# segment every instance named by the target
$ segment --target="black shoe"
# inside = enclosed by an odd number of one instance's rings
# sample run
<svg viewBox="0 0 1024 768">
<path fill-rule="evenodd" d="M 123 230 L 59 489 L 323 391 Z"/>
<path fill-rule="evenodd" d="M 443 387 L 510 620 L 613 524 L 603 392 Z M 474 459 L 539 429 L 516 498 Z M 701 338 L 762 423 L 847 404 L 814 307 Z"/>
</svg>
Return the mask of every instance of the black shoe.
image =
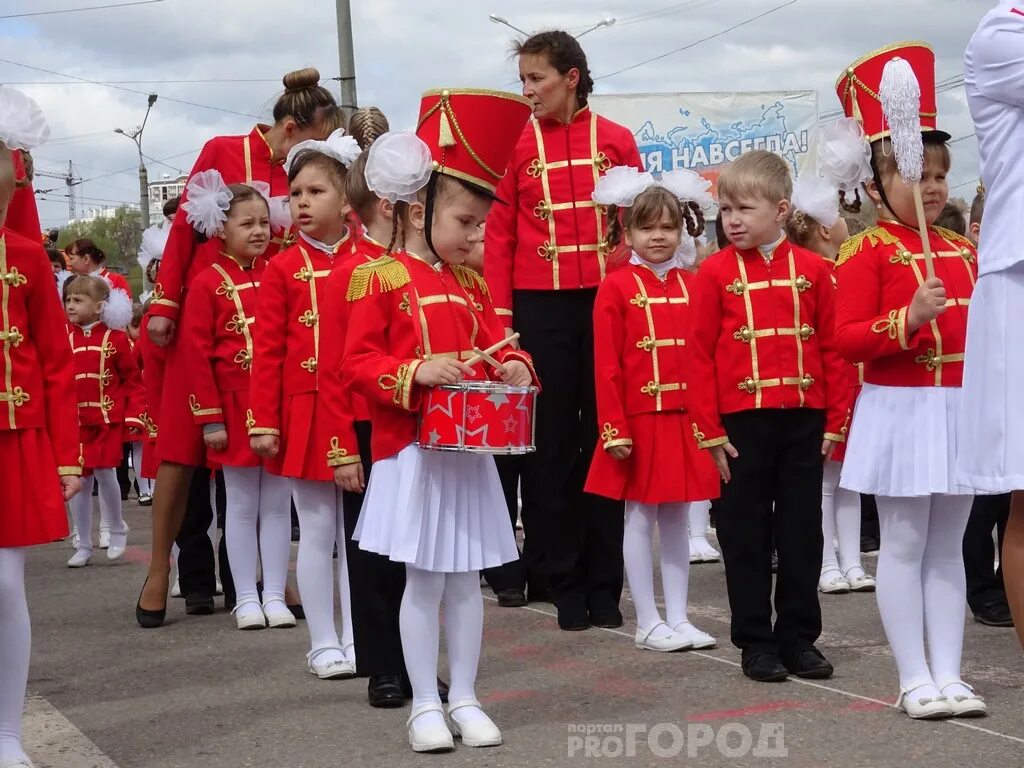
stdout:
<svg viewBox="0 0 1024 768">
<path fill-rule="evenodd" d="M 614 629 L 623 626 L 623 618 L 621 613 L 617 607 L 607 607 L 609 608 L 591 609 L 589 612 L 590 623 L 595 627 L 609 629 Z"/>
<path fill-rule="evenodd" d="M 579 631 L 588 629 L 591 625 L 590 620 L 590 616 L 582 602 L 573 600 L 564 602 L 560 604 L 556 604 L 557 612 L 557 619 L 559 628 L 565 631 Z"/>
<path fill-rule="evenodd" d="M 189 615 L 208 615 L 213 614 L 215 610 L 214 599 L 213 595 L 208 593 L 193 593 L 185 596 L 185 612 Z"/>
<path fill-rule="evenodd" d="M 865 535 L 861 537 L 860 549 L 862 553 L 874 553 L 878 552 L 880 545 L 879 537 L 872 535 Z"/>
<path fill-rule="evenodd" d="M 302 604 L 286 604 L 286 606 L 293 615 L 297 620 L 305 620 L 306 616 Z"/>
<path fill-rule="evenodd" d="M 527 602 L 525 590 L 513 588 L 496 591 L 496 595 L 499 606 L 510 608 L 527 606 Z"/>
<path fill-rule="evenodd" d="M 449 697 L 449 685 L 438 676 L 436 683 L 440 700 L 443 703 L 448 703 Z M 401 679 L 401 686 L 405 698 L 410 700 L 413 696 L 411 682 L 408 677 L 403 675 Z"/>
<path fill-rule="evenodd" d="M 371 675 L 369 679 L 367 693 L 369 703 L 371 707 L 380 708 L 399 708 L 404 706 L 406 698 L 403 691 L 401 675 Z"/>
<path fill-rule="evenodd" d="M 552 602 L 550 591 L 545 588 L 537 586 L 529 585 L 527 592 L 527 598 L 529 603 L 542 602 Z"/>
<path fill-rule="evenodd" d="M 785 681 L 788 676 L 788 671 L 778 656 L 772 653 L 762 652 L 745 655 L 742 660 L 742 670 L 744 675 L 753 680 L 760 682 L 778 682 Z"/>
<path fill-rule="evenodd" d="M 163 624 L 166 617 L 166 601 L 164 609 L 156 610 L 143 609 L 141 606 L 141 597 L 148 582 L 148 577 L 146 578 L 136 606 L 136 619 L 140 627 L 147 629 L 159 628 Z"/>
<path fill-rule="evenodd" d="M 801 678 L 810 679 L 827 679 L 833 676 L 834 668 L 816 648 L 809 648 L 792 654 L 785 654 L 782 661 L 789 672 Z"/>
<path fill-rule="evenodd" d="M 1014 627 L 1014 622 L 1008 606 L 1005 602 L 997 601 L 981 607 L 978 611 L 974 612 L 974 618 L 976 622 L 989 626 L 996 627 Z"/>
</svg>

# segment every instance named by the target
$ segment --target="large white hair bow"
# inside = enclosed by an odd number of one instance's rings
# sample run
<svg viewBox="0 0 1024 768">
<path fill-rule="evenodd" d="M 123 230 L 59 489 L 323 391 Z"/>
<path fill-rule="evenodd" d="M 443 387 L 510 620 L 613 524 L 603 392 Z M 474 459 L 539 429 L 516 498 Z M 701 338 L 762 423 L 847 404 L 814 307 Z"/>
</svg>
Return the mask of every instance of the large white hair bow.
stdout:
<svg viewBox="0 0 1024 768">
<path fill-rule="evenodd" d="M 611 169 L 597 182 L 592 197 L 594 201 L 602 205 L 615 205 L 619 207 L 631 207 L 638 196 L 652 186 L 660 186 L 666 189 L 681 202 L 693 202 L 704 208 L 709 207 L 713 201 L 709 191 L 712 184 L 693 171 L 683 169 L 663 173 L 657 181 L 652 174 L 627 166 L 616 166 Z"/>
<path fill-rule="evenodd" d="M 871 168 L 871 149 L 860 123 L 852 118 L 840 118 L 823 130 L 819 143 L 818 158 L 819 171 L 832 186 L 846 193 L 855 192 L 861 184 L 873 178 L 873 172 Z"/>
<path fill-rule="evenodd" d="M 829 228 L 833 227 L 839 219 L 839 208 L 838 191 L 835 186 L 822 177 L 808 173 L 798 177 L 794 183 L 791 203 L 794 210 L 802 212 L 823 226 Z"/>
<path fill-rule="evenodd" d="M 10 149 L 30 150 L 46 141 L 51 133 L 40 106 L 34 100 L 17 90 L 6 86 L 0 86 L 0 140 Z"/>
<path fill-rule="evenodd" d="M 371 145 L 366 163 L 365 176 L 368 188 L 380 198 L 388 200 L 393 203 L 401 201 L 408 203 L 415 202 L 417 193 L 428 184 L 433 167 L 433 160 L 428 146 L 411 131 L 394 131 L 383 134 Z"/>
<path fill-rule="evenodd" d="M 360 155 L 361 149 L 354 138 L 345 134 L 344 129 L 340 128 L 333 132 L 324 140 L 306 140 L 295 145 L 289 151 L 284 164 L 284 169 L 286 173 L 290 172 L 291 166 L 298 154 L 305 151 L 317 152 L 331 157 L 349 168 Z"/>
</svg>

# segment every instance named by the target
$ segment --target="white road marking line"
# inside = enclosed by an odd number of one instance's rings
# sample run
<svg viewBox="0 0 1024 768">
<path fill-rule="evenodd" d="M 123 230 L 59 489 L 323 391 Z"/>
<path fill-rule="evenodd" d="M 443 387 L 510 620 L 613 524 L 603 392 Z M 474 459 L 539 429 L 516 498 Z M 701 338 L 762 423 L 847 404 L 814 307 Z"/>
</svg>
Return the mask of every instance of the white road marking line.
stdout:
<svg viewBox="0 0 1024 768">
<path fill-rule="evenodd" d="M 116 764 L 108 757 L 72 723 L 42 697 L 30 694 L 27 698 L 23 727 L 24 748 L 38 768 L 117 768 Z"/>
</svg>

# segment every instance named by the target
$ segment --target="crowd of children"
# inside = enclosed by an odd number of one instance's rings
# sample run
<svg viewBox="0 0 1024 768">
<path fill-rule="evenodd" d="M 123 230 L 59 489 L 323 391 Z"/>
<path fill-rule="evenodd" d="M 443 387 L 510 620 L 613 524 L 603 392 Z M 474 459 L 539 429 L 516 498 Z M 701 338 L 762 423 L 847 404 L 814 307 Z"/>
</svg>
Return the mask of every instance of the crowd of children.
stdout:
<svg viewBox="0 0 1024 768">
<path fill-rule="evenodd" d="M 719 560 L 706 537 L 712 501 L 731 612 L 731 637 L 749 679 L 830 678 L 834 667 L 816 645 L 823 628 L 818 594 L 874 591 L 899 676 L 898 706 L 912 718 L 984 716 L 987 705 L 960 676 L 966 586 L 963 549 L 974 492 L 955 476 L 968 311 L 978 272 L 975 246 L 965 235 L 935 225 L 948 201 L 949 137 L 935 125 L 934 54 L 922 43 L 901 44 L 870 54 L 845 70 L 836 87 L 846 115 L 825 137 L 820 177 L 793 179 L 785 159 L 753 150 L 730 164 L 717 180 L 721 249 L 698 262 L 711 185 L 690 171 L 645 174 L 632 147 L 614 164 L 598 144 L 622 142 L 620 127 L 573 108 L 569 120 L 587 123 L 586 203 L 571 202 L 597 221 L 597 243 L 555 246 L 557 211 L 545 174 L 581 161 L 544 156 L 544 131 L 589 92 L 585 60 L 573 38 L 549 32 L 519 47 L 525 95 L 451 88 L 424 93 L 415 132 L 391 131 L 378 109 L 360 110 L 347 124 L 313 69 L 289 74 L 271 126 L 207 143 L 170 225 L 146 231 L 139 259 L 150 285 L 144 313 L 93 241 L 77 239 L 65 248 L 70 276 L 47 268 L 41 249 L 6 226 L 0 232 L 7 388 L 0 451 L 24 470 L 0 519 L 0 764 L 28 766 L 17 735 L 28 655 L 22 547 L 63 538 L 68 500 L 75 534 L 72 569 L 88 565 L 93 552 L 92 487 L 98 488 L 101 544 L 111 561 L 123 557 L 128 541 L 116 468 L 131 454 L 142 499 L 153 499 L 153 560 L 135 611 L 140 626 L 157 628 L 165 621 L 172 542 L 211 551 L 208 468 L 220 472 L 225 493 L 222 568 L 230 561 L 230 599 L 238 630 L 296 626 L 297 609 L 286 593 L 294 505 L 300 531 L 296 579 L 309 632 L 308 672 L 322 679 L 368 676 L 371 705 L 400 706 L 411 697 L 407 739 L 416 752 L 501 744 L 502 736 L 475 694 L 483 630 L 481 571 L 510 606 L 551 594 L 563 629 L 622 625 L 615 580 L 625 575 L 636 610 L 636 648 L 664 652 L 713 647 L 717 640 L 692 624 L 687 613 L 690 563 Z M 518 506 L 503 484 L 523 473 L 524 513 L 553 467 L 496 463 L 488 452 L 434 450 L 418 438 L 418 417 L 430 393 L 460 385 L 489 387 L 496 405 L 521 390 L 559 399 L 577 372 L 549 361 L 559 342 L 550 338 L 537 361 L 528 352 L 542 306 L 579 314 L 582 304 L 592 380 L 595 444 L 561 458 L 580 465 L 579 488 L 619 514 L 621 571 L 612 577 L 587 560 L 607 542 L 578 543 L 574 563 L 560 562 L 542 523 L 526 519 L 531 559 L 515 587 L 498 589 L 503 567 L 521 560 L 513 527 Z M 550 290 L 517 275 L 496 297 L 473 264 L 482 242 L 533 234 L 535 218 L 551 237 L 539 254 L 555 271 Z M 0 205 L 10 198 L 15 170 L 8 151 L 39 144 L 38 107 L 16 92 L 0 88 Z M 877 583 L 860 562 L 860 493 L 876 497 L 881 531 Z M 558 260 L 572 249 L 601 262 L 567 264 L 600 284 L 586 295 L 560 294 Z M 526 152 L 525 176 L 544 179 L 544 200 L 518 208 L 520 191 L 507 180 Z M 182 582 L 188 613 L 212 612 L 212 582 Z M 842 213 L 867 203 L 877 209 L 878 224 L 851 237 Z M 919 86 L 908 138 L 899 119 L 900 79 Z M 583 537 L 567 483 L 559 535 Z M 451 683 L 437 678 L 442 613 Z M 654 598 L 655 535 L 664 595 L 664 614 Z M 191 510 L 197 481 L 206 517 Z M 977 511 L 982 540 L 995 523 Z M 515 243 L 501 258 L 520 259 Z"/>
</svg>

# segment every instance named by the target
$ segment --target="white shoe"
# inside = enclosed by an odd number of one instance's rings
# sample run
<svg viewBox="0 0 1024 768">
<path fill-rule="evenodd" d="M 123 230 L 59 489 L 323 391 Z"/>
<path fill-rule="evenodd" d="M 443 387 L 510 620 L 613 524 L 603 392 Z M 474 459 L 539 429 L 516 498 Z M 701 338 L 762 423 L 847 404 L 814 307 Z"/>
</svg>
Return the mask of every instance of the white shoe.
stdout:
<svg viewBox="0 0 1024 768">
<path fill-rule="evenodd" d="M 263 604 L 262 609 L 267 621 L 267 625 L 271 628 L 293 628 L 297 625 L 295 617 L 287 607 L 283 600 L 276 599 L 268 601 Z"/>
<path fill-rule="evenodd" d="M 307 664 L 309 672 L 323 680 L 352 678 L 356 675 L 355 665 L 349 660 L 340 647 L 335 646 L 322 648 L 311 651 L 307 654 Z M 331 660 L 319 663 L 317 659 L 324 651 L 337 651 L 342 653 L 343 658 L 339 660 Z"/>
<path fill-rule="evenodd" d="M 67 561 L 67 566 L 71 568 L 80 568 L 88 565 L 92 553 L 92 549 L 77 549 L 73 556 Z"/>
<path fill-rule="evenodd" d="M 110 532 L 109 527 L 101 525 L 99 535 L 99 549 L 108 549 L 110 542 Z"/>
<path fill-rule="evenodd" d="M 910 694 L 914 691 L 925 686 L 921 685 L 909 690 L 902 689 L 896 703 L 896 708 L 904 712 L 912 719 L 928 720 L 949 718 L 954 714 L 950 702 L 945 696 L 931 697 L 925 697 L 918 700 L 910 698 Z"/>
<path fill-rule="evenodd" d="M 171 588 L 170 595 L 174 598 L 178 598 L 182 597 L 179 577 L 176 573 L 175 579 Z"/>
<path fill-rule="evenodd" d="M 257 630 L 266 628 L 268 623 L 258 600 L 251 598 L 238 603 L 232 611 L 235 615 L 237 628 L 240 630 Z M 259 609 L 258 612 L 250 612 L 240 613 L 238 609 L 250 605 L 254 605 Z"/>
<path fill-rule="evenodd" d="M 635 638 L 635 646 L 639 649 L 663 652 L 671 652 L 689 649 L 692 645 L 692 641 L 687 637 L 677 634 L 669 628 L 663 621 L 648 631 L 638 628 Z M 653 633 L 662 626 L 669 631 L 669 635 L 659 638 L 652 637 Z"/>
<path fill-rule="evenodd" d="M 691 622 L 682 622 L 673 627 L 672 631 L 678 635 L 689 640 L 691 644 L 689 647 L 695 650 L 713 648 L 717 642 L 713 636 L 698 629 Z"/>
<path fill-rule="evenodd" d="M 850 587 L 850 590 L 854 592 L 874 592 L 876 588 L 876 582 L 874 578 L 868 574 L 861 567 L 855 566 L 849 569 L 845 572 L 844 576 Z"/>
<path fill-rule="evenodd" d="M 983 698 L 975 694 L 972 687 L 961 680 L 953 680 L 942 685 L 939 690 L 948 701 L 953 717 L 981 717 L 987 715 L 987 706 Z M 958 694 L 950 696 L 945 694 L 945 688 L 957 683 L 970 691 L 970 695 Z"/>
<path fill-rule="evenodd" d="M 413 709 L 407 721 L 408 737 L 409 742 L 414 752 L 431 752 L 450 751 L 454 749 L 454 740 L 451 732 L 443 720 L 443 711 L 440 704 L 431 703 L 418 706 Z M 422 723 L 416 724 L 417 718 L 429 712 L 437 712 L 442 714 L 442 720 L 441 724 L 426 725 Z"/>
<path fill-rule="evenodd" d="M 115 561 L 121 558 L 124 554 L 127 544 L 127 535 L 129 531 L 128 525 L 124 523 L 124 529 L 122 533 L 112 533 L 108 534 L 108 540 L 107 559 L 110 561 Z"/>
<path fill-rule="evenodd" d="M 490 718 L 483 711 L 478 701 L 474 699 L 464 699 L 448 705 L 448 715 L 452 733 L 457 737 L 460 737 L 464 745 L 472 747 L 480 747 L 497 746 L 502 744 L 502 736 L 500 731 Z M 463 723 L 458 720 L 456 714 L 457 710 L 474 707 L 483 719 L 477 718 L 470 722 Z"/>
<path fill-rule="evenodd" d="M 75 550 L 79 549 L 80 539 L 77 528 L 72 528 L 72 532 L 70 538 L 71 548 Z"/>
<path fill-rule="evenodd" d="M 721 558 L 720 553 L 705 539 L 690 538 L 690 562 L 694 564 L 719 562 Z"/>
<path fill-rule="evenodd" d="M 836 571 L 834 577 L 827 574 L 820 576 L 818 588 L 820 592 L 827 594 L 841 594 L 850 592 L 851 586 L 841 572 Z"/>
</svg>

